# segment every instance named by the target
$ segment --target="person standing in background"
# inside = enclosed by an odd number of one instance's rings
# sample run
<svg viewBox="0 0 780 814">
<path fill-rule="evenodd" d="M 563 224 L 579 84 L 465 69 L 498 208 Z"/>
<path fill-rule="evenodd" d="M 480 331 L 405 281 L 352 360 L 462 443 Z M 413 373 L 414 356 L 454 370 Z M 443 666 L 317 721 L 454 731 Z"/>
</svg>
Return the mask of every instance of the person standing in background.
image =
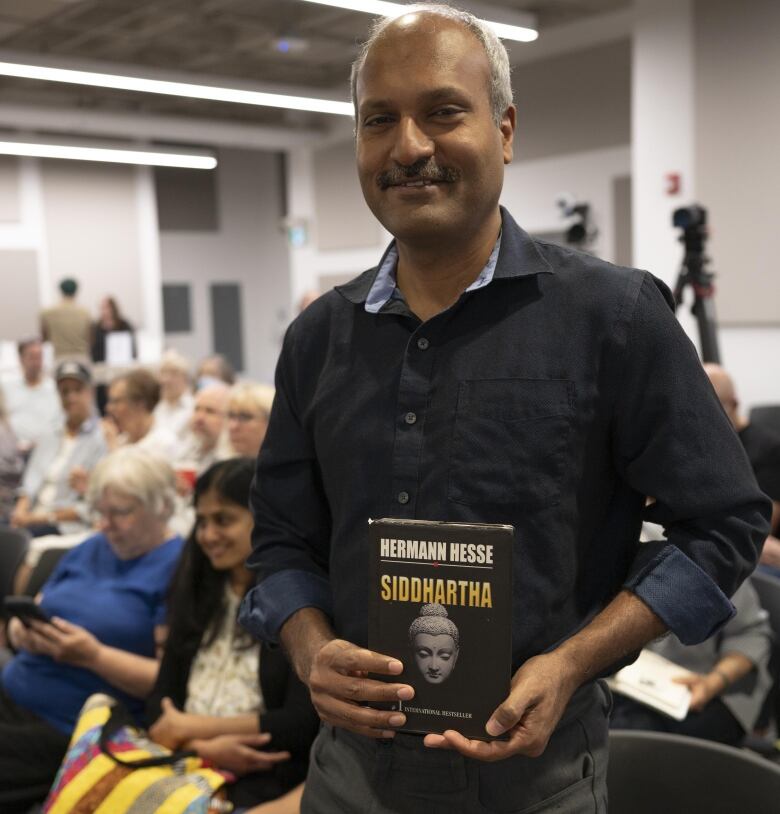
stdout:
<svg viewBox="0 0 780 814">
<path fill-rule="evenodd" d="M 115 299 L 109 295 L 101 300 L 99 307 L 99 319 L 93 324 L 91 339 L 91 357 L 93 362 L 97 363 L 109 361 L 106 357 L 107 347 L 106 348 L 108 334 L 118 332 L 130 334 L 132 343 L 132 358 L 136 359 L 137 355 L 133 326 L 122 315 Z"/>
<path fill-rule="evenodd" d="M 18 342 L 18 351 L 21 370 L 21 377 L 5 382 L 3 386 L 8 420 L 18 440 L 20 452 L 24 455 L 29 454 L 40 439 L 54 431 L 61 425 L 63 417 L 55 384 L 49 376 L 44 375 L 43 362 L 43 348 L 40 339 L 36 337 Z"/>
<path fill-rule="evenodd" d="M 85 361 L 90 355 L 92 321 L 88 311 L 76 303 L 78 284 L 74 278 L 64 278 L 59 285 L 62 298 L 58 305 L 43 310 L 41 314 L 41 332 L 44 340 L 52 343 L 56 360 L 78 357 Z"/>
</svg>

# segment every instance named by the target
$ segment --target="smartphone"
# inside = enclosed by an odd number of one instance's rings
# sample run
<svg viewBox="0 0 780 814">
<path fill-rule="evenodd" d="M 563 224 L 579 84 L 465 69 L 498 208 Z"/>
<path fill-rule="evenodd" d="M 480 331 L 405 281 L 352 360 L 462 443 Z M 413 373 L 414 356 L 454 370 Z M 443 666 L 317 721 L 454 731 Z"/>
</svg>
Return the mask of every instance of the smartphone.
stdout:
<svg viewBox="0 0 780 814">
<path fill-rule="evenodd" d="M 50 622 L 50 616 L 36 603 L 32 597 L 24 596 L 6 596 L 3 601 L 5 614 L 8 616 L 17 616 L 26 626 L 32 619 L 44 622 Z"/>
</svg>

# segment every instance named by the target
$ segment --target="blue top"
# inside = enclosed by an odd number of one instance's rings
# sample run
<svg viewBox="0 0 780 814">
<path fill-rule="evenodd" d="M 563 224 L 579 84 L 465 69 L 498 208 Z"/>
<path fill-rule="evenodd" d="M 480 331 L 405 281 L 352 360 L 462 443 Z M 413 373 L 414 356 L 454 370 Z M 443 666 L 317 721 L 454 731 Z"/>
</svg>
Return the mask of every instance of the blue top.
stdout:
<svg viewBox="0 0 780 814">
<path fill-rule="evenodd" d="M 155 656 L 154 627 L 164 623 L 168 588 L 183 546 L 182 537 L 175 536 L 150 552 L 132 560 L 121 560 L 116 556 L 104 535 L 98 533 L 74 548 L 63 557 L 44 586 L 41 606 L 49 613 L 86 628 L 103 644 L 146 657 Z M 2 671 L 3 689 L 14 702 L 37 714 L 62 732 L 69 733 L 73 728 L 83 703 L 92 693 L 105 692 L 123 701 L 134 715 L 143 712 L 143 702 L 122 692 L 89 670 L 55 662 L 50 657 L 21 651 Z"/>
<path fill-rule="evenodd" d="M 337 635 L 361 646 L 367 643 L 368 518 L 389 517 L 512 524 L 516 529 L 512 644 L 514 668 L 575 634 L 623 588 L 637 594 L 686 645 L 707 639 L 734 614 L 729 597 L 754 567 L 767 530 L 769 504 L 758 488 L 743 448 L 716 398 L 693 347 L 675 319 L 670 291 L 647 272 L 620 268 L 591 256 L 530 238 L 503 208 L 500 249 L 490 282 L 464 294 L 451 307 L 422 323 L 401 299 L 390 295 L 375 314 L 366 309 L 367 299 L 381 276 L 376 268 L 320 298 L 291 323 L 277 368 L 276 397 L 250 498 L 255 520 L 250 566 L 258 572 L 259 584 L 247 595 L 239 618 L 256 636 L 273 641 L 284 621 L 300 607 L 318 607 L 331 616 Z M 666 540 L 638 544 L 642 516 L 665 527 Z M 656 498 L 645 511 L 645 496 Z"/>
</svg>

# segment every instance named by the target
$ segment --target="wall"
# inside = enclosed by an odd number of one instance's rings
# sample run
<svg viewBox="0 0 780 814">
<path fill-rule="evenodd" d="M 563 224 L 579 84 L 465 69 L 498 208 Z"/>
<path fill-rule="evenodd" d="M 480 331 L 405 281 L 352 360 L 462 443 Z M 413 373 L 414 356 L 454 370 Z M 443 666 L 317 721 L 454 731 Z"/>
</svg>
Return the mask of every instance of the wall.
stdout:
<svg viewBox="0 0 780 814">
<path fill-rule="evenodd" d="M 216 282 L 233 282 L 241 284 L 245 376 L 271 382 L 283 331 L 290 317 L 290 268 L 286 239 L 283 228 L 281 195 L 282 181 L 279 155 L 271 152 L 225 150 L 220 152 L 216 179 L 218 226 L 215 231 L 160 231 L 159 239 L 162 283 L 190 283 L 194 330 L 190 333 L 165 335 L 165 344 L 178 349 L 195 361 L 212 352 L 212 336 L 209 285 Z"/>
<path fill-rule="evenodd" d="M 695 3 L 695 26 L 694 30 L 696 99 L 695 151 L 698 198 L 709 211 L 712 228 L 710 247 L 714 269 L 718 274 L 718 311 L 723 324 L 772 324 L 780 330 L 780 276 L 777 263 L 777 235 L 780 210 L 777 193 L 780 188 L 780 161 L 777 153 L 780 142 L 780 106 L 777 95 L 780 72 L 780 4 L 775 0 L 751 0 L 743 5 L 724 0 L 700 0 Z"/>
<path fill-rule="evenodd" d="M 98 301 L 107 294 L 114 295 L 139 333 L 139 352 L 144 360 L 153 359 L 158 352 L 161 328 L 159 267 L 156 246 L 156 222 L 154 198 L 148 168 L 84 162 L 59 162 L 24 159 L 4 162 L 0 179 L 4 216 L 0 223 L 0 282 L 15 295 L 0 302 L 0 341 L 9 342 L 38 331 L 38 309 L 59 299 L 57 284 L 63 276 L 73 276 L 80 281 L 79 301 L 96 315 Z M 0 368 L 15 362 L 14 353 L 6 348 L 0 352 Z"/>
</svg>

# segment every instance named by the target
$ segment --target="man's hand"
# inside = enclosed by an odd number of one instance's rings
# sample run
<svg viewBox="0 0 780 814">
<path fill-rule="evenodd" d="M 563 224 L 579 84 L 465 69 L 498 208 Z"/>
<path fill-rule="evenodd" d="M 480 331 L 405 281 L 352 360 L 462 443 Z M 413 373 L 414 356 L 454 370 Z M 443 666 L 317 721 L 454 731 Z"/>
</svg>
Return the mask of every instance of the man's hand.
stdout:
<svg viewBox="0 0 780 814">
<path fill-rule="evenodd" d="M 15 528 L 23 528 L 30 525 L 30 514 L 27 510 L 26 506 L 16 505 L 10 517 L 10 525 Z"/>
<path fill-rule="evenodd" d="M 485 761 L 497 761 L 516 754 L 536 757 L 542 754 L 571 697 L 579 684 L 569 664 L 554 652 L 528 659 L 514 675 L 509 696 L 493 713 L 485 729 L 492 737 L 509 732 L 509 740 L 487 742 L 469 739 L 454 730 L 447 730 L 443 735 L 429 734 L 423 739 L 426 746 L 434 748 L 455 749 L 467 757 Z"/>
<path fill-rule="evenodd" d="M 404 665 L 399 661 L 339 639 L 333 639 L 319 649 L 312 661 L 307 683 L 310 689 L 312 701 L 322 720 L 333 725 L 373 738 L 389 738 L 395 735 L 394 728 L 404 725 L 406 718 L 401 712 L 381 711 L 360 706 L 360 702 L 396 702 L 400 699 L 409 700 L 415 695 L 412 687 L 405 684 L 387 683 L 365 677 L 368 673 L 396 675 L 402 672 Z"/>
<path fill-rule="evenodd" d="M 35 636 L 35 652 L 48 656 L 56 661 L 90 669 L 97 659 L 101 646 L 97 638 L 83 627 L 71 623 L 54 616 L 50 622 L 42 622 L 31 619 L 30 626 Z"/>
<path fill-rule="evenodd" d="M 183 744 L 192 737 L 192 733 L 187 728 L 187 714 L 179 710 L 168 696 L 161 699 L 161 714 L 149 730 L 149 734 L 154 741 L 172 750 L 178 749 Z"/>
<path fill-rule="evenodd" d="M 203 740 L 196 740 L 192 744 L 200 757 L 209 761 L 217 768 L 227 770 L 239 776 L 254 772 L 271 770 L 277 764 L 291 759 L 289 751 L 272 752 L 259 750 L 260 747 L 268 743 L 271 737 L 267 732 L 258 734 L 239 734 L 225 735 Z"/>
</svg>

